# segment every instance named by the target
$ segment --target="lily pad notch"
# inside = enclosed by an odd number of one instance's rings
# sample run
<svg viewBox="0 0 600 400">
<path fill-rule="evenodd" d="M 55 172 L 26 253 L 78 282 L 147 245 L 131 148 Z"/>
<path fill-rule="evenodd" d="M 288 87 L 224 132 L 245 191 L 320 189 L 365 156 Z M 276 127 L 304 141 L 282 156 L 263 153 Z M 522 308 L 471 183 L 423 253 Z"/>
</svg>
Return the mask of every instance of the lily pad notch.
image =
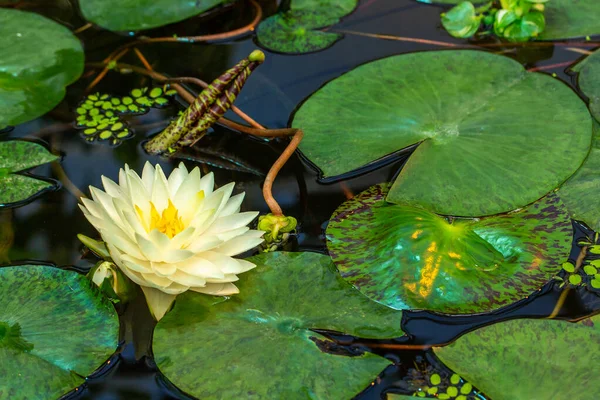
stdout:
<svg viewBox="0 0 600 400">
<path fill-rule="evenodd" d="M 439 214 L 466 217 L 480 217 L 508 212 L 531 204 L 559 186 L 577 170 L 587 155 L 591 144 L 592 122 L 585 103 L 565 84 L 545 74 L 527 72 L 521 64 L 507 57 L 476 50 L 448 50 L 421 52 L 392 56 L 364 64 L 329 82 L 309 97 L 293 115 L 290 126 L 303 129 L 305 136 L 299 148 L 327 177 L 361 173 L 378 159 L 382 161 L 399 150 L 417 146 L 400 172 L 388 194 L 387 202 L 421 207 Z"/>
<path fill-rule="evenodd" d="M 60 182 L 47 178 L 43 178 L 23 172 L 41 165 L 56 161 L 61 158 L 51 153 L 43 146 L 37 143 L 19 140 L 0 141 L 0 208 L 5 207 L 17 207 L 28 203 L 44 193 L 60 188 Z"/>
<path fill-rule="evenodd" d="M 322 29 L 340 22 L 340 20 L 354 11 L 358 5 L 358 0 L 291 0 L 286 4 L 290 7 L 280 9 L 278 13 L 262 21 L 257 28 L 257 40 L 258 44 L 268 50 L 285 54 L 301 54 L 319 51 L 329 48 L 344 36 L 340 33 L 322 31 Z"/>
<path fill-rule="evenodd" d="M 193 396 L 205 399 L 230 398 L 284 398 L 290 400 L 312 398 L 339 400 L 351 399 L 369 386 L 391 362 L 372 353 L 355 352 L 344 355 L 322 351 L 337 344 L 314 330 L 321 329 L 335 331 L 366 338 L 395 338 L 403 335 L 400 325 L 402 313 L 372 302 L 341 279 L 328 256 L 315 253 L 297 253 L 273 252 L 248 258 L 258 266 L 241 277 L 238 285 L 240 293 L 230 298 L 220 298 L 190 292 L 180 295 L 173 310 L 160 320 L 155 330 L 153 348 L 158 367 L 173 384 Z"/>
</svg>

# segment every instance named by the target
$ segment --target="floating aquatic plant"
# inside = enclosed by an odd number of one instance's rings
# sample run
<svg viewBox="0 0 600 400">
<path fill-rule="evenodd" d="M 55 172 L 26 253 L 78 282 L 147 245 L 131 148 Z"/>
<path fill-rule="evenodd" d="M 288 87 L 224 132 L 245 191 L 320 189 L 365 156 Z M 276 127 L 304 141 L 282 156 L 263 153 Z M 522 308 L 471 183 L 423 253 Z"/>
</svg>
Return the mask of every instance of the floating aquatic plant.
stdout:
<svg viewBox="0 0 600 400">
<path fill-rule="evenodd" d="M 592 367 L 600 356 L 600 316 L 595 316 L 576 323 L 554 320 L 533 320 L 521 319 L 495 323 L 468 333 L 449 346 L 434 348 L 436 355 L 449 367 L 461 375 L 491 398 L 497 400 L 534 399 L 565 399 L 592 400 L 596 399 L 600 383 L 600 371 Z M 563 383 L 566 376 L 569 380 L 569 384 Z"/>
<path fill-rule="evenodd" d="M 350 399 L 368 387 L 391 362 L 384 358 L 336 343 L 315 330 L 330 330 L 367 338 L 390 338 L 403 336 L 400 324 L 402 313 L 372 302 L 340 278 L 328 256 L 314 253 L 297 253 L 275 252 L 252 257 L 246 260 L 258 267 L 241 276 L 239 281 L 240 295 L 229 298 L 217 298 L 190 292 L 181 295 L 172 311 L 157 324 L 153 339 L 154 354 L 158 366 L 168 379 L 188 394 L 199 398 L 242 399 L 248 398 L 275 399 Z"/>
<path fill-rule="evenodd" d="M 326 232 L 330 254 L 343 277 L 372 299 L 397 309 L 426 309 L 449 313 L 471 313 L 489 311 L 518 301 L 541 287 L 557 273 L 560 263 L 570 250 L 572 238 L 571 220 L 557 195 L 551 195 L 518 212 L 479 219 L 444 218 L 422 209 L 385 203 L 386 186 L 378 185 L 363 192 L 340 206 L 332 216 Z"/>
<path fill-rule="evenodd" d="M 390 155 L 400 150 L 412 148 L 412 152 L 395 181 L 387 197 L 390 202 L 421 207 L 439 214 L 475 217 L 500 213 L 523 207 L 555 189 L 578 169 L 589 151 L 592 132 L 592 122 L 585 104 L 567 85 L 547 75 L 528 72 L 518 63 L 506 57 L 480 51 L 458 50 L 422 52 L 394 56 L 364 64 L 326 84 L 303 103 L 293 117 L 292 126 L 302 128 L 306 134 L 299 148 L 330 179 L 352 172 L 357 173 L 376 167 L 375 161 L 397 159 Z"/>
<path fill-rule="evenodd" d="M 57 183 L 38 179 L 33 176 L 23 174 L 22 172 L 37 166 L 57 160 L 59 157 L 50 153 L 45 147 L 35 143 L 15 140 L 11 141 L 0 142 L 0 207 L 7 206 L 13 206 L 31 200 L 36 196 L 46 191 L 57 187 Z"/>
<path fill-rule="evenodd" d="M 17 125 L 39 117 L 51 110 L 60 103 L 65 94 L 65 87 L 78 79 L 83 71 L 84 54 L 80 41 L 66 27 L 35 13 L 3 8 L 0 8 L 0 130 L 9 125 Z"/>
<path fill-rule="evenodd" d="M 160 108 L 169 104 L 169 97 L 177 93 L 166 86 L 162 87 L 144 88 L 133 89 L 128 95 L 121 97 L 97 93 L 88 95 L 79 105 L 76 110 L 77 115 L 76 122 L 76 127 L 81 130 L 83 137 L 88 141 L 108 141 L 113 145 L 118 145 L 124 140 L 133 137 L 133 133 L 129 128 L 127 124 L 121 117 L 125 115 L 147 113 L 151 107 Z"/>
<path fill-rule="evenodd" d="M 189 290 L 221 296 L 239 293 L 236 285 L 237 275 L 256 267 L 253 263 L 231 257 L 258 246 L 262 241 L 263 231 L 251 230 L 246 226 L 257 216 L 256 212 L 239 212 L 245 193 L 231 196 L 235 183 L 229 183 L 214 191 L 214 178 L 212 172 L 201 178 L 198 166 L 189 172 L 182 163 L 167 178 L 158 164 L 155 168 L 147 162 L 141 177 L 127 166 L 119 171 L 119 185 L 107 178 L 102 176 L 104 191 L 91 187 L 92 200 L 83 198 L 81 208 L 88 220 L 100 233 L 114 262 L 128 278 L 142 287 L 152 314 L 159 321 L 167 311 L 177 295 Z"/>
<path fill-rule="evenodd" d="M 104 28 L 114 31 L 135 31 L 153 28 L 183 20 L 205 12 L 230 0 L 197 0 L 193 1 L 181 0 L 154 0 L 150 2 L 143 0 L 80 0 L 79 4 L 83 15 L 87 20 Z"/>
<path fill-rule="evenodd" d="M 284 53 L 297 54 L 312 52 L 328 48 L 344 36 L 340 33 L 321 31 L 322 28 L 338 23 L 340 19 L 351 13 L 357 6 L 357 0 L 293 0 L 283 3 L 279 12 L 261 22 L 257 29 L 257 38 L 260 45 L 270 50 Z"/>
<path fill-rule="evenodd" d="M 87 377 L 103 364 L 117 348 L 119 326 L 117 314 L 112 306 L 85 277 L 75 272 L 62 270 L 54 267 L 35 265 L 0 267 L 0 399 L 56 399 L 84 383 Z"/>
<path fill-rule="evenodd" d="M 451 35 L 460 38 L 466 38 L 474 36 L 483 24 L 484 30 L 491 31 L 499 37 L 516 42 L 526 41 L 537 37 L 544 31 L 546 24 L 543 12 L 545 8 L 544 3 L 550 0 L 501 0 L 494 2 L 490 2 L 477 8 L 469 0 L 460 3 L 446 13 L 442 14 L 442 24 Z"/>
</svg>

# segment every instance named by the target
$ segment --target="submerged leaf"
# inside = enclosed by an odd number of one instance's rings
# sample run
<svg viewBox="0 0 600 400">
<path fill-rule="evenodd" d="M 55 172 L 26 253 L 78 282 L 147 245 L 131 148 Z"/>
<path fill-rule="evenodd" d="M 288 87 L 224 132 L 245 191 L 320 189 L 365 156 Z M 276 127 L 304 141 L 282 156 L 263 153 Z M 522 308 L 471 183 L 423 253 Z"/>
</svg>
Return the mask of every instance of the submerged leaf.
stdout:
<svg viewBox="0 0 600 400">
<path fill-rule="evenodd" d="M 343 36 L 338 33 L 326 32 L 317 30 L 337 23 L 343 17 L 351 13 L 357 5 L 357 0 L 291 0 L 290 9 L 271 16 L 261 23 L 257 29 L 257 38 L 260 45 L 270 50 L 284 53 L 297 54 L 317 51 L 325 49 L 332 45 Z"/>
<path fill-rule="evenodd" d="M 76 273 L 45 266 L 26 265 L 0 268 L 0 375 L 0 399 L 52 399 L 57 398 L 78 386 L 115 351 L 118 343 L 118 317 L 111 304 L 96 291 L 85 277 Z"/>
<path fill-rule="evenodd" d="M 418 143 L 389 192 L 388 201 L 418 206 L 442 214 L 460 216 L 485 216 L 513 210 L 533 202 L 558 186 L 576 171 L 589 151 L 592 128 L 591 119 L 584 103 L 567 85 L 547 75 L 527 72 L 520 64 L 506 57 L 481 51 L 459 50 L 411 53 L 382 59 L 361 66 L 328 83 L 304 102 L 294 116 L 292 126 L 304 130 L 304 139 L 299 147 L 328 177 L 356 171 L 381 158 Z"/>
<path fill-rule="evenodd" d="M 395 309 L 425 309 L 449 313 L 472 313 L 489 311 L 518 301 L 543 286 L 560 268 L 561 261 L 568 256 L 572 238 L 571 222 L 558 197 L 551 195 L 518 212 L 476 220 L 448 220 L 422 209 L 385 203 L 386 186 L 377 185 L 342 204 L 332 216 L 326 232 L 330 254 L 342 276 L 370 298 Z"/>
<path fill-rule="evenodd" d="M 54 183 L 49 182 L 36 179 L 30 176 L 22 175 L 15 173 L 43 164 L 57 160 L 58 157 L 50 153 L 47 149 L 40 145 L 35 143 L 22 141 L 6 141 L 0 143 L 0 207 L 14 205 L 19 202 L 23 202 L 31 199 L 38 194 L 45 190 L 55 187 Z"/>
<path fill-rule="evenodd" d="M 83 72 L 83 50 L 80 42 L 67 28 L 38 14 L 11 9 L 0 8 L 0 130 L 9 125 L 16 125 L 37 118 L 54 108 L 65 96 L 65 86 L 75 81 Z"/>
<path fill-rule="evenodd" d="M 241 276 L 238 285 L 241 293 L 230 298 L 220 298 L 188 292 L 179 296 L 173 310 L 158 323 L 154 336 L 153 348 L 159 368 L 177 387 L 194 396 L 205 399 L 216 398 L 269 398 L 302 399 L 310 398 L 329 399 L 348 399 L 365 389 L 390 362 L 380 357 L 344 349 L 311 329 L 326 329 L 369 338 L 389 338 L 401 336 L 400 322 L 401 313 L 373 303 L 342 280 L 336 272 L 328 256 L 312 253 L 292 253 L 276 252 L 253 257 L 248 260 L 257 264 L 256 269 Z"/>
<path fill-rule="evenodd" d="M 466 334 L 449 346 L 434 349 L 437 356 L 449 367 L 467 379 L 493 400 L 538 399 L 562 399 L 595 400 L 600 386 L 600 371 L 593 367 L 600 357 L 600 315 L 576 323 L 554 320 L 534 320 L 520 319 L 497 323 Z"/>
<path fill-rule="evenodd" d="M 194 16 L 198 15 L 230 0 L 197 0 L 193 1 L 185 0 L 79 0 L 80 9 L 84 17 L 91 22 L 111 31 L 135 31 L 153 28 L 181 21 Z"/>
</svg>

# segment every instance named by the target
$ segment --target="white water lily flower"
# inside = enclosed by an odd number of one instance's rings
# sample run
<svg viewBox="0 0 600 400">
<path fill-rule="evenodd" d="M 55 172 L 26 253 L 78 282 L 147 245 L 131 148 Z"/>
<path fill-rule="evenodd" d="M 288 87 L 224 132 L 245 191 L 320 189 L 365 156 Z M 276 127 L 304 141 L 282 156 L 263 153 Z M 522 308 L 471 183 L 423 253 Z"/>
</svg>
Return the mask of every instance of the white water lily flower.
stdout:
<svg viewBox="0 0 600 400">
<path fill-rule="evenodd" d="M 80 207 L 88 220 L 100 233 L 107 246 L 112 259 L 131 280 L 141 286 L 154 317 L 158 320 L 167 312 L 177 295 L 188 290 L 215 295 L 231 295 L 239 292 L 234 282 L 238 280 L 237 274 L 245 272 L 255 267 L 253 263 L 232 257 L 261 244 L 263 232 L 249 229 L 247 225 L 257 216 L 258 212 L 239 212 L 245 193 L 231 196 L 234 183 L 230 183 L 214 191 L 214 178 L 212 172 L 202 177 L 197 166 L 190 173 L 182 163 L 167 178 L 158 164 L 154 168 L 150 163 L 146 163 L 141 177 L 127 166 L 119 171 L 119 185 L 102 175 L 104 191 L 90 186 L 92 200 L 83 198 Z"/>
</svg>

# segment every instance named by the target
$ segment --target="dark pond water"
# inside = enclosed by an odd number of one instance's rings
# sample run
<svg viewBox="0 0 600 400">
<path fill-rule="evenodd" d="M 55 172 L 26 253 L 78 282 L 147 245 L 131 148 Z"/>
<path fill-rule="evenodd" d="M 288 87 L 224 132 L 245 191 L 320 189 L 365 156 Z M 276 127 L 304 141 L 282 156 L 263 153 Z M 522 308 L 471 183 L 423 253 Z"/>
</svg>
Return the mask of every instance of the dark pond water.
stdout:
<svg viewBox="0 0 600 400">
<path fill-rule="evenodd" d="M 100 175 L 114 177 L 125 162 L 140 172 L 146 160 L 158 162 L 169 172 L 179 161 L 150 157 L 142 151 L 140 144 L 147 137 L 160 131 L 181 108 L 177 105 L 131 119 L 137 137 L 115 148 L 86 142 L 72 126 L 73 111 L 91 78 L 84 78 L 69 88 L 66 100 L 56 109 L 42 118 L 17 127 L 0 137 L 37 139 L 63 155 L 62 163 L 38 167 L 33 173 L 62 181 L 62 188 L 22 207 L 0 210 L 0 262 L 4 264 L 33 260 L 53 263 L 85 271 L 93 265 L 94 258 L 86 258 L 76 237 L 78 232 L 94 237 L 95 231 L 77 207 L 77 201 L 65 179 L 85 193 L 89 185 L 101 186 Z M 255 70 L 235 104 L 262 124 L 271 128 L 285 127 L 290 116 L 299 103 L 326 82 L 363 63 L 389 55 L 437 49 L 441 46 L 380 39 L 350 34 L 329 49 L 318 53 L 295 56 L 268 53 L 264 64 Z M 408 393 L 406 377 L 430 365 L 442 369 L 432 352 L 393 349 L 394 345 L 409 344 L 427 345 L 445 343 L 474 328 L 494 321 L 519 317 L 545 317 L 551 313 L 561 292 L 550 284 L 531 298 L 491 314 L 455 317 L 423 312 L 405 312 L 403 324 L 407 337 L 393 341 L 359 341 L 372 347 L 373 351 L 393 359 L 397 363 L 385 371 L 373 386 L 358 396 L 362 399 L 380 399 L 386 390 Z M 121 311 L 121 346 L 119 352 L 83 386 L 65 397 L 72 399 L 183 399 L 190 398 L 172 386 L 157 370 L 152 360 L 150 345 L 154 325 L 141 296 Z M 300 223 L 299 233 L 290 249 L 325 252 L 324 228 L 331 213 L 349 196 L 393 177 L 408 154 L 404 153 L 392 162 L 364 175 L 326 184 L 317 182 L 318 173 L 295 155 L 282 170 L 274 186 L 274 193 L 286 213 L 297 217 Z M 283 142 L 268 142 L 235 133 L 222 127 L 216 128 L 184 157 L 189 168 L 197 160 L 214 172 L 217 183 L 237 181 L 236 190 L 247 192 L 245 209 L 267 212 L 261 193 L 261 184 L 266 172 L 285 146 Z M 440 7 L 418 3 L 412 0 L 362 0 L 358 10 L 333 29 L 463 43 L 448 36 L 439 25 Z M 257 48 L 251 37 L 230 42 L 208 44 L 181 44 L 171 43 L 144 45 L 143 52 L 155 70 L 174 76 L 195 76 L 209 81 Z M 248 6 L 240 2 L 213 15 L 201 23 L 196 19 L 148 32 L 147 36 L 195 35 L 225 31 L 246 24 L 251 18 Z M 491 51 L 501 51 L 530 68 L 542 68 L 578 59 L 582 55 L 562 46 L 487 47 Z M 100 61 L 130 37 L 92 28 L 79 35 L 85 43 L 87 61 Z M 583 318 L 600 309 L 600 300 L 594 295 L 583 291 L 571 291 L 558 317 L 566 319 Z M 31 8 L 74 28 L 85 24 L 71 1 L 43 1 Z M 102 92 L 119 94 L 150 83 L 140 76 L 111 73 L 96 88 Z M 560 66 L 545 69 L 572 86 L 572 77 Z M 266 13 L 275 11 L 275 1 L 262 1 Z M 590 233 L 577 225 L 576 237 Z M 350 345 L 359 339 L 339 338 Z M 125 62 L 137 63 L 133 57 L 126 56 Z M 577 256 L 578 249 L 574 248 L 572 258 Z"/>
</svg>

